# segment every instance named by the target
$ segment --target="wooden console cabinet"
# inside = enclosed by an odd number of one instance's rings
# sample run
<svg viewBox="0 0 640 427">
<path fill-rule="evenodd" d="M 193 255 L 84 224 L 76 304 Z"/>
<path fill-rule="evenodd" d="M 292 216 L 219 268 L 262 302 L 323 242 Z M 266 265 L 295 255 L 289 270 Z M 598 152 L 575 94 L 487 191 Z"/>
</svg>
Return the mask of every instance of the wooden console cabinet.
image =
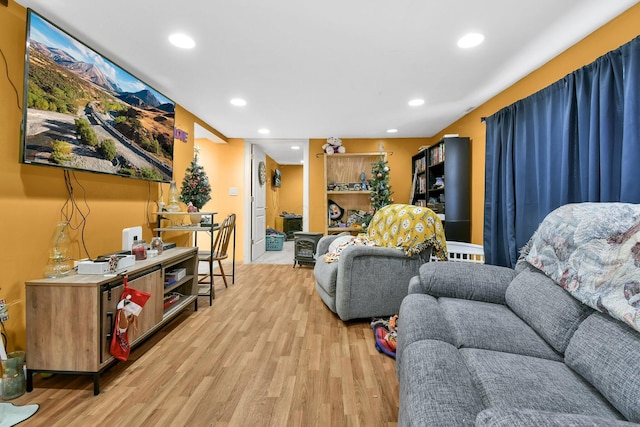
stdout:
<svg viewBox="0 0 640 427">
<path fill-rule="evenodd" d="M 93 375 L 95 395 L 99 394 L 99 374 L 116 360 L 109 352 L 118 302 L 124 288 L 122 276 L 73 274 L 62 278 L 33 280 L 26 283 L 26 331 L 28 360 L 27 371 L 27 392 L 33 389 L 32 375 L 37 372 L 65 373 Z M 171 320 L 193 302 L 197 311 L 197 248 L 186 248 L 181 247 L 166 250 L 159 256 L 139 261 L 127 269 L 129 287 L 152 293 L 138 319 L 138 331 L 129 330 L 130 345 L 134 347 Z M 165 287 L 165 273 L 183 267 L 187 276 Z M 177 301 L 165 308 L 165 296 L 180 294 Z"/>
</svg>

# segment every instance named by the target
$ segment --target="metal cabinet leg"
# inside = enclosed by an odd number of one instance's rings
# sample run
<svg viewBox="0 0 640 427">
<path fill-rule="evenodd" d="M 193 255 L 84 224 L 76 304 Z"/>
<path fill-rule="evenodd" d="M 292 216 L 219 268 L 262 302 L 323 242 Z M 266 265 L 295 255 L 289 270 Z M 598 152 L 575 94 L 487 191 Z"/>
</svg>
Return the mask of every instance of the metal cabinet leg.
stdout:
<svg viewBox="0 0 640 427">
<path fill-rule="evenodd" d="M 33 389 L 33 371 L 29 369 L 27 369 L 26 384 L 26 390 L 27 392 L 31 392 Z"/>
<path fill-rule="evenodd" d="M 99 381 L 100 375 L 99 373 L 95 373 L 93 376 L 93 382 L 94 388 L 93 392 L 94 396 L 99 394 L 100 392 L 100 388 Z"/>
</svg>

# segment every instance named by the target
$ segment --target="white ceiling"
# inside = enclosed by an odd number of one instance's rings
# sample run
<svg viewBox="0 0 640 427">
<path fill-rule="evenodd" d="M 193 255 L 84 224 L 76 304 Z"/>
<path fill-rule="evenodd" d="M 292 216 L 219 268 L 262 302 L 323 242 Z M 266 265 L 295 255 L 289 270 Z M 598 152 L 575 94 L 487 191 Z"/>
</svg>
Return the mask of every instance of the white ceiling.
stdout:
<svg viewBox="0 0 640 427">
<path fill-rule="evenodd" d="M 28 6 L 182 106 L 229 138 L 261 139 L 340 138 L 416 137 L 431 136 L 540 66 L 633 5 L 637 0 L 487 0 L 483 1 L 385 0 L 240 0 L 232 1 L 210 0 L 113 0 L 101 4 L 84 0 L 16 0 L 20 5 Z M 197 43 L 193 50 L 180 50 L 169 44 L 167 37 L 171 32 L 187 32 Z M 484 33 L 486 41 L 477 48 L 465 50 L 456 47 L 457 39 L 469 31 Z M 236 96 L 247 100 L 246 107 L 235 107 L 228 101 Z M 407 102 L 416 97 L 427 101 L 420 107 L 408 107 Z M 269 128 L 271 134 L 259 135 L 258 128 Z M 385 131 L 395 127 L 399 131 L 391 136 Z M 291 150 L 284 143 L 271 145 Z M 266 152 L 278 162 L 277 154 Z"/>
</svg>

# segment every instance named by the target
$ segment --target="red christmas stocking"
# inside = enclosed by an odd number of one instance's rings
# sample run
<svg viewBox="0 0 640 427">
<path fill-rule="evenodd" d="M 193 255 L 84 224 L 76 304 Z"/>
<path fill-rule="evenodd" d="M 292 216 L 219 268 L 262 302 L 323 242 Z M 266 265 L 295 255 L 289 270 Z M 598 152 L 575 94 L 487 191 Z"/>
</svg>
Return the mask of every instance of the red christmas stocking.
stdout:
<svg viewBox="0 0 640 427">
<path fill-rule="evenodd" d="M 111 354 L 117 359 L 123 361 L 127 360 L 130 352 L 130 348 L 128 336 L 128 330 L 129 322 L 125 310 L 121 309 L 117 312 L 110 350 Z"/>
</svg>

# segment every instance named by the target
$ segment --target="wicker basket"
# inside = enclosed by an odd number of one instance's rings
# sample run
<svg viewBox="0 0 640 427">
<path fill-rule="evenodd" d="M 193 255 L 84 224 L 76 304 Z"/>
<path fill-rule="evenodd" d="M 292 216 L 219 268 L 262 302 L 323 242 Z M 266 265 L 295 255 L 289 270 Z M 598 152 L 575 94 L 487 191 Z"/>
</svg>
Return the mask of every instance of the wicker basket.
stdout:
<svg viewBox="0 0 640 427">
<path fill-rule="evenodd" d="M 266 251 L 281 251 L 283 248 L 283 244 L 285 239 L 285 235 L 267 235 L 266 238 Z"/>
</svg>

